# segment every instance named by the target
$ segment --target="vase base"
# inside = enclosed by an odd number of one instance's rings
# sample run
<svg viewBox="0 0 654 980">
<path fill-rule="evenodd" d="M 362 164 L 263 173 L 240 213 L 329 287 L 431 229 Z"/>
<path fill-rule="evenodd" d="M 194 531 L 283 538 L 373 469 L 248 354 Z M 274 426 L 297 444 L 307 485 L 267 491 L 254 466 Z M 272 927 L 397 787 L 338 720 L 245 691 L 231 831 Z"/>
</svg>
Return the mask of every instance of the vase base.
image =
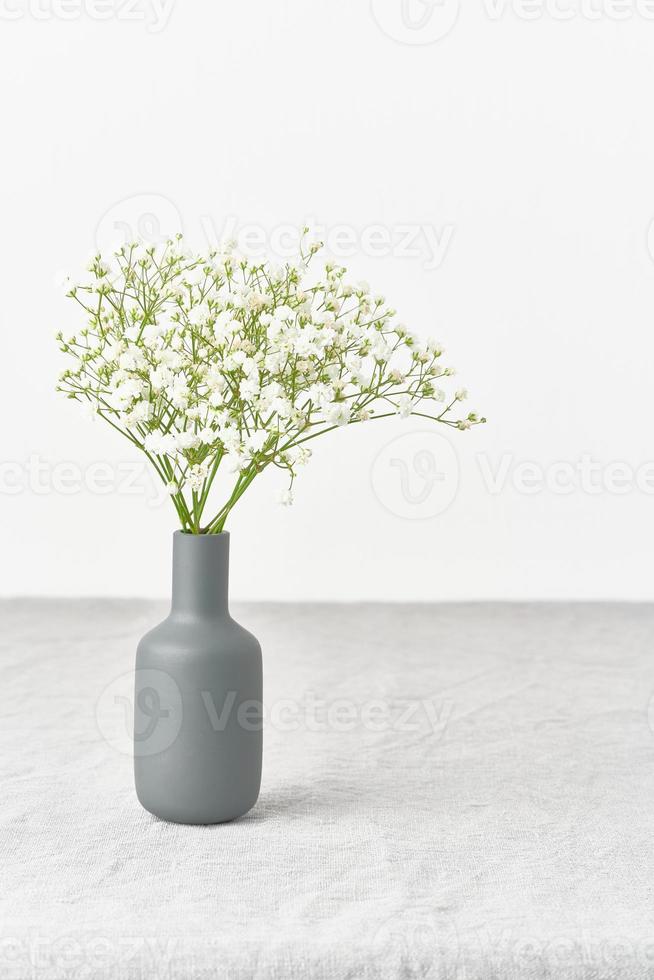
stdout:
<svg viewBox="0 0 654 980">
<path fill-rule="evenodd" d="M 256 804 L 256 800 L 250 805 L 244 808 L 240 808 L 237 812 L 228 811 L 221 813 L 184 812 L 175 810 L 158 810 L 148 805 L 139 798 L 142 808 L 153 816 L 164 822 L 192 826 L 210 826 L 231 823 L 241 818 L 251 811 Z"/>
</svg>

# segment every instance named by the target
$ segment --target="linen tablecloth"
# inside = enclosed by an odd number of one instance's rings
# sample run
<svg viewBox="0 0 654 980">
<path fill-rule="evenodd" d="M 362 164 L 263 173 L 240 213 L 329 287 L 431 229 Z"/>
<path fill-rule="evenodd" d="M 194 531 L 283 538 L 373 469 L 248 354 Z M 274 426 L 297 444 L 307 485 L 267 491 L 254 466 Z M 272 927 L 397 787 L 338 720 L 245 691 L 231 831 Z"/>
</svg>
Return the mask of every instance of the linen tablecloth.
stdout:
<svg viewBox="0 0 654 980">
<path fill-rule="evenodd" d="M 1 603 L 0 977 L 15 980 L 33 978 L 280 978 L 542 978 L 654 978 L 654 608 L 645 605 L 469 604 L 437 605 L 256 605 L 235 607 L 234 615 L 260 639 L 264 653 L 266 726 L 263 789 L 255 810 L 235 823 L 210 828 L 165 824 L 141 809 L 134 795 L 128 737 L 130 678 L 137 639 L 165 614 L 164 604 L 136 601 L 21 601 Z"/>
</svg>

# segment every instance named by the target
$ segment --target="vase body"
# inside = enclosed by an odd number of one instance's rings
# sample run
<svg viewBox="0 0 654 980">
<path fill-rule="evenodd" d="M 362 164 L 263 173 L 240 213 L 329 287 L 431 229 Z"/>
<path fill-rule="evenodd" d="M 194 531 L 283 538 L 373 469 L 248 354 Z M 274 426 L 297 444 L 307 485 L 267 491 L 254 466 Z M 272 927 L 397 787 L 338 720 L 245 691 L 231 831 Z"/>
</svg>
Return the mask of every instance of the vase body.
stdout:
<svg viewBox="0 0 654 980">
<path fill-rule="evenodd" d="M 176 532 L 173 538 L 173 591 L 170 615 L 139 642 L 136 659 L 134 742 L 134 766 L 137 797 L 146 810 L 165 820 L 190 824 L 209 824 L 230 821 L 246 813 L 256 802 L 260 787 L 262 755 L 262 653 L 257 639 L 230 617 L 228 601 L 229 534 L 194 535 Z"/>
</svg>

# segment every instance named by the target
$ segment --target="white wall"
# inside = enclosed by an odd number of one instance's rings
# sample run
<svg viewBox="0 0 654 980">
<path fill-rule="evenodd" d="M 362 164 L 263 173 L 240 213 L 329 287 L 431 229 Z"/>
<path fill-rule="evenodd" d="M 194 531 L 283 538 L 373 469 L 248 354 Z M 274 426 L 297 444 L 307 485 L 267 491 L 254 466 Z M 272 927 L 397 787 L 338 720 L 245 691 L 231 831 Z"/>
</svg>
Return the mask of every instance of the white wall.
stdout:
<svg viewBox="0 0 654 980">
<path fill-rule="evenodd" d="M 2 265 L 1 594 L 166 594 L 173 508 L 153 505 L 140 474 L 135 494 L 126 492 L 124 465 L 135 458 L 127 445 L 52 391 L 62 360 L 52 336 L 76 322 L 74 307 L 51 286 L 55 270 L 80 268 L 91 248 L 123 228 L 177 230 L 198 245 L 230 224 L 260 226 L 274 248 L 280 226 L 313 218 L 331 236 L 344 224 L 357 241 L 347 265 L 386 294 L 415 330 L 440 337 L 488 425 L 471 433 L 428 432 L 417 420 L 350 429 L 323 440 L 297 488 L 297 505 L 285 511 L 273 502 L 283 475 L 265 474 L 232 519 L 233 595 L 242 598 L 434 599 L 480 597 L 654 597 L 654 384 L 654 265 L 647 235 L 654 213 L 654 4 L 639 0 L 550 0 L 542 7 L 491 0 L 440 0 L 432 9 L 410 0 L 408 17 L 425 15 L 422 27 L 402 21 L 402 0 L 250 0 L 246 4 L 167 0 L 163 13 L 151 0 L 27 0 L 0 0 L 0 78 L 2 86 Z M 103 495 L 79 487 L 96 461 L 109 462 L 116 470 L 115 489 Z M 380 225 L 390 244 L 375 244 L 373 227 Z M 414 239 L 406 254 L 406 225 Z"/>
</svg>

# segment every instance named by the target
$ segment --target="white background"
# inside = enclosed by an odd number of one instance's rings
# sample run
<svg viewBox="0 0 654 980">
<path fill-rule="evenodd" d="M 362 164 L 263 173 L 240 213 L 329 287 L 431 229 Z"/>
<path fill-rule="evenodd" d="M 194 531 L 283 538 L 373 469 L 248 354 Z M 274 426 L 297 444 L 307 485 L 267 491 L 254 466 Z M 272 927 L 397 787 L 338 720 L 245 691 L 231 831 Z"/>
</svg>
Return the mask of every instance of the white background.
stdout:
<svg viewBox="0 0 654 980">
<path fill-rule="evenodd" d="M 256 599 L 653 598 L 654 582 L 654 433 L 653 429 L 654 269 L 647 236 L 654 213 L 654 5 L 623 0 L 564 0 L 523 10 L 497 0 L 468 0 L 457 15 L 457 3 L 390 0 L 250 0 L 246 4 L 169 0 L 163 12 L 144 0 L 136 8 L 118 0 L 80 7 L 75 0 L 0 0 L 0 78 L 2 86 L 2 462 L 0 591 L 5 594 L 166 595 L 173 507 L 153 504 L 141 474 L 134 494 L 125 491 L 125 465 L 137 459 L 128 445 L 53 391 L 63 360 L 52 337 L 77 325 L 75 306 L 52 286 L 57 269 L 81 269 L 90 250 L 114 232 L 183 229 L 194 246 L 231 225 L 257 225 L 272 245 L 280 226 L 313 220 L 330 234 L 343 225 L 356 240 L 346 264 L 390 299 L 413 330 L 439 338 L 471 395 L 469 406 L 489 416 L 489 424 L 470 433 L 430 433 L 416 420 L 353 427 L 315 443 L 315 458 L 296 485 L 296 506 L 282 510 L 273 498 L 284 485 L 282 473 L 265 474 L 242 501 L 231 519 L 234 597 Z M 88 489 L 88 467 L 100 460 L 113 465 L 117 479 L 107 495 Z M 447 246 L 435 262 L 421 228 Z M 390 244 L 372 247 L 369 230 L 378 225 Z M 406 225 L 414 230 L 407 256 Z"/>
</svg>

